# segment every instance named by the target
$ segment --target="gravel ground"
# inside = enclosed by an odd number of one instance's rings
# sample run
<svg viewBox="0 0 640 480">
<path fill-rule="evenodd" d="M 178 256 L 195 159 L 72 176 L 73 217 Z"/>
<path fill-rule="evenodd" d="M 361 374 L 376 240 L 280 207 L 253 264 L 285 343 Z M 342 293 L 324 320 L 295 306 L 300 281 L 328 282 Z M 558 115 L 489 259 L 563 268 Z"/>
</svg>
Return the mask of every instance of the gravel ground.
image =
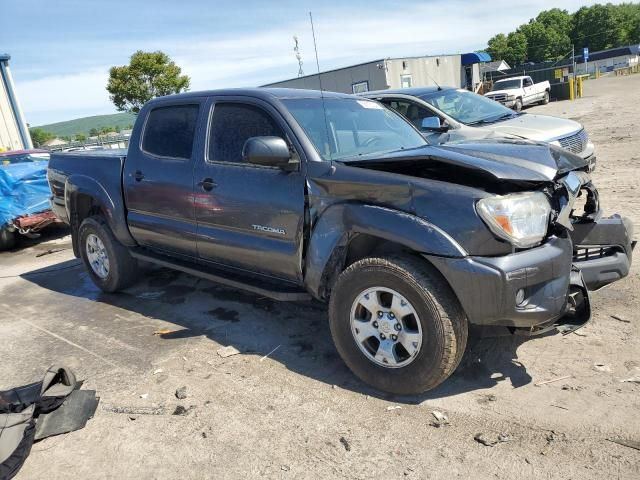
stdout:
<svg viewBox="0 0 640 480">
<path fill-rule="evenodd" d="M 17 251 L 0 254 L 0 389 L 40 379 L 47 366 L 57 363 L 69 366 L 102 398 L 95 416 L 83 430 L 38 442 L 17 478 L 183 478 L 349 478 L 360 479 L 377 478 L 537 478 L 640 478 L 640 451 L 608 441 L 614 437 L 640 441 L 640 384 L 621 381 L 640 374 L 640 281 L 637 261 L 629 277 L 593 295 L 594 320 L 575 335 L 550 335 L 525 341 L 508 338 L 482 340 L 468 352 L 453 378 L 423 396 L 398 398 L 377 393 L 356 380 L 340 361 L 330 340 L 323 306 L 281 304 L 218 287 L 206 281 L 155 268 L 138 285 L 119 295 L 103 295 L 93 286 L 70 250 L 70 237 L 54 233 Z M 598 168 L 594 175 L 606 212 L 627 215 L 640 226 L 638 106 L 640 102 L 640 75 L 588 81 L 585 99 L 532 108 L 528 111 L 577 119 L 585 125 L 597 146 Z M 224 346 L 233 346 L 241 353 L 223 358 L 217 353 Z M 481 432 L 486 440 L 505 440 L 489 447 L 473 439 Z M 435 421 L 434 410 L 448 416 L 448 423 Z M 186 398 L 177 399 L 175 390 L 186 386 Z"/>
</svg>

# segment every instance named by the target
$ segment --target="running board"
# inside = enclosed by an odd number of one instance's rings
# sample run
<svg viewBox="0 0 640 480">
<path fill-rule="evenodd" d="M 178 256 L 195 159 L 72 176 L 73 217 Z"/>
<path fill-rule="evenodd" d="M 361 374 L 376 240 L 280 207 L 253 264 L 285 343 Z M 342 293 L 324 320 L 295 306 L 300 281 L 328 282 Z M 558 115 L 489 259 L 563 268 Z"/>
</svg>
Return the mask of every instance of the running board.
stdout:
<svg viewBox="0 0 640 480">
<path fill-rule="evenodd" d="M 158 254 L 145 250 L 131 249 L 130 252 L 134 258 L 161 266 L 173 269 L 236 289 L 242 290 L 280 301 L 289 301 L 293 302 L 308 301 L 313 298 L 306 292 L 292 288 L 288 289 L 271 289 L 260 286 L 255 278 L 250 278 L 244 277 L 234 272 L 201 265 Z"/>
</svg>

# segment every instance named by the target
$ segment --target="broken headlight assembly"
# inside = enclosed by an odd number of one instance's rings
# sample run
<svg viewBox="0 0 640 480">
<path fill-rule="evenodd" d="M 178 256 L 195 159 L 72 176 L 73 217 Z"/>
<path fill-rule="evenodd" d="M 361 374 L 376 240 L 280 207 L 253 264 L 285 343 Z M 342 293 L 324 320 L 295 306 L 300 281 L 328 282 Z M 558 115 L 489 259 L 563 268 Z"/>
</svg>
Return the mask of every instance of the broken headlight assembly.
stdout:
<svg viewBox="0 0 640 480">
<path fill-rule="evenodd" d="M 551 207 L 547 196 L 541 192 L 525 192 L 499 196 L 494 196 L 481 199 L 477 203 L 477 210 L 480 216 L 495 235 L 508 241 L 517 248 L 527 248 L 535 246 L 541 243 L 547 233 L 551 211 Z"/>
</svg>

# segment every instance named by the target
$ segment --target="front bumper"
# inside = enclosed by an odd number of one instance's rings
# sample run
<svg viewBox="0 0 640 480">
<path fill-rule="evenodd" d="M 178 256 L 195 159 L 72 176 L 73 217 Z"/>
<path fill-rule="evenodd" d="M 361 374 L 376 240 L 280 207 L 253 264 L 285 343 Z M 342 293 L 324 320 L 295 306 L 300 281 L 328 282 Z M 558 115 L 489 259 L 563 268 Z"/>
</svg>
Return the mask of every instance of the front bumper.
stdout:
<svg viewBox="0 0 640 480">
<path fill-rule="evenodd" d="M 425 256 L 444 276 L 456 294 L 471 323 L 480 326 L 493 326 L 510 327 L 521 333 L 530 334 L 539 334 L 554 328 L 567 332 L 575 330 L 590 320 L 589 291 L 627 276 L 632 259 L 632 224 L 619 216 L 576 225 L 571 235 L 553 236 L 542 246 L 500 257 L 469 256 L 462 258 L 450 258 Z M 615 249 L 605 251 L 613 253 L 601 257 L 584 259 L 580 254 L 580 248 L 600 248 L 604 245 L 611 246 L 612 241 Z M 517 296 L 520 289 L 524 299 L 518 303 Z"/>
</svg>

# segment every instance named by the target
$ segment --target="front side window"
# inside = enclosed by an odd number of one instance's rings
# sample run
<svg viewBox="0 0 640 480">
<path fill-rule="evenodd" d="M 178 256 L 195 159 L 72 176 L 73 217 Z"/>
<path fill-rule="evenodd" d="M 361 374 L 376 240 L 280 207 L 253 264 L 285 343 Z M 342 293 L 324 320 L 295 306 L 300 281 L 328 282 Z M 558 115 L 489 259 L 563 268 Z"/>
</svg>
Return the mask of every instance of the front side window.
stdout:
<svg viewBox="0 0 640 480">
<path fill-rule="evenodd" d="M 374 101 L 366 99 L 341 98 L 299 98 L 297 99 L 284 99 L 283 102 L 313 144 L 323 160 L 357 159 L 359 157 L 419 147 L 427 145 L 426 139 L 403 118 L 391 110 Z"/>
<path fill-rule="evenodd" d="M 226 103 L 217 103 L 214 107 L 211 119 L 209 138 L 208 161 L 243 162 L 242 152 L 245 143 L 250 137 L 274 136 L 286 139 L 285 134 L 272 117 L 261 108 L 246 104 Z"/>
<path fill-rule="evenodd" d="M 424 118 L 433 117 L 438 117 L 435 113 L 430 110 L 415 103 L 404 100 L 384 99 L 383 103 L 401 114 L 409 120 L 416 128 L 421 129 L 422 127 L 422 122 Z"/>
<path fill-rule="evenodd" d="M 157 156 L 184 159 L 190 159 L 192 151 L 199 109 L 199 105 L 179 105 L 156 108 L 149 113 L 145 128 L 142 145 L 143 151 Z"/>
</svg>

